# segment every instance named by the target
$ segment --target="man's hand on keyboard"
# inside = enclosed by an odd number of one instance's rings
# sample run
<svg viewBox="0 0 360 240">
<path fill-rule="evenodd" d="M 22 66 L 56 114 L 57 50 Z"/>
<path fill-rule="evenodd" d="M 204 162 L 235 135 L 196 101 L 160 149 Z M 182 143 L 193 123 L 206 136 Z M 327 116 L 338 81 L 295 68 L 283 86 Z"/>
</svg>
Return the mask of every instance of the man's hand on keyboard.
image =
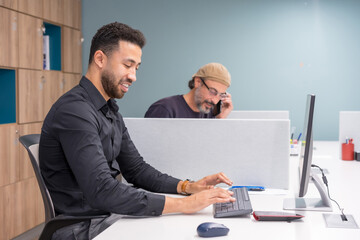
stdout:
<svg viewBox="0 0 360 240">
<path fill-rule="evenodd" d="M 206 207 L 215 203 L 222 202 L 234 202 L 235 198 L 232 197 L 233 193 L 234 192 L 230 191 L 220 188 L 214 188 L 206 190 L 194 194 L 188 197 L 183 198 L 181 199 L 182 203 L 182 205 L 181 203 L 182 208 L 181 212 L 186 213 L 193 213 L 198 211 Z"/>
<path fill-rule="evenodd" d="M 189 183 L 186 188 L 186 192 L 189 193 L 196 193 L 205 190 L 209 189 L 213 189 L 215 185 L 219 184 L 220 183 L 224 183 L 230 186 L 234 183 L 223 173 L 221 172 L 219 173 L 207 176 L 195 182 Z"/>
<path fill-rule="evenodd" d="M 226 203 L 217 203 L 213 205 L 213 213 L 215 218 L 222 217 L 227 217 L 242 216 L 250 213 L 253 211 L 247 188 L 235 188 L 230 191 L 233 191 L 234 193 L 233 197 L 236 198 L 236 202 Z"/>
</svg>

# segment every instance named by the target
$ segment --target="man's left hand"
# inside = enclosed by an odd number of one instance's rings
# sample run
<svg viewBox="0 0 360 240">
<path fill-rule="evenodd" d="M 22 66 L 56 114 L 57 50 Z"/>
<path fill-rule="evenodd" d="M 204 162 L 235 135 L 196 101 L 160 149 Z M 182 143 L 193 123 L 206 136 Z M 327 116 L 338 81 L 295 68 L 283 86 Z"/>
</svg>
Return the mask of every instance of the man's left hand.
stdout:
<svg viewBox="0 0 360 240">
<path fill-rule="evenodd" d="M 221 172 L 219 173 L 207 176 L 198 181 L 187 184 L 186 189 L 185 189 L 187 193 L 194 193 L 202 191 L 207 189 L 211 189 L 215 187 L 214 186 L 220 183 L 224 183 L 230 186 L 234 183 L 223 173 Z"/>
<path fill-rule="evenodd" d="M 231 98 L 231 94 L 229 93 L 227 93 L 227 97 L 222 100 L 221 101 L 222 103 L 221 108 L 221 112 L 215 117 L 218 118 L 226 118 L 230 113 L 233 109 L 232 99 Z"/>
</svg>

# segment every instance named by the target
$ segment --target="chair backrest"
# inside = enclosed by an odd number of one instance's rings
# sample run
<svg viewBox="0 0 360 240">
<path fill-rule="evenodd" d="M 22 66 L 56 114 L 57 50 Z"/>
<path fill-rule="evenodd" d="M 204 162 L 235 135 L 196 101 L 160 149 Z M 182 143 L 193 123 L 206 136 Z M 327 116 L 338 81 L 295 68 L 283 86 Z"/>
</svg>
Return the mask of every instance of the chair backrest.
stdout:
<svg viewBox="0 0 360 240">
<path fill-rule="evenodd" d="M 53 203 L 51 197 L 43 179 L 39 165 L 39 148 L 40 134 L 31 134 L 29 135 L 25 135 L 20 137 L 19 140 L 24 147 L 25 147 L 29 155 L 37 180 L 41 193 L 44 205 L 45 211 L 45 221 L 46 223 L 50 221 L 51 219 L 55 217 L 55 213 Z"/>
</svg>

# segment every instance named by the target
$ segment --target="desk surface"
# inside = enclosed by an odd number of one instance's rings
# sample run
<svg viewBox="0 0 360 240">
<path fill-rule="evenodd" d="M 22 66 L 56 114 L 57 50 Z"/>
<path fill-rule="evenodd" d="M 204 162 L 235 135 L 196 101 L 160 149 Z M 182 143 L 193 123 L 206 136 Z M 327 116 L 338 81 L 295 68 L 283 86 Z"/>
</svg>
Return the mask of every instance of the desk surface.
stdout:
<svg viewBox="0 0 360 240">
<path fill-rule="evenodd" d="M 131 217 L 127 216 L 119 220 L 95 238 L 95 240 L 124 239 L 146 239 L 150 237 L 156 237 L 156 239 L 202 239 L 197 236 L 196 229 L 199 224 L 203 222 L 215 222 L 222 223 L 231 229 L 227 236 L 215 238 L 218 239 L 238 239 L 245 236 L 254 239 L 287 239 L 360 239 L 360 229 L 348 229 L 326 228 L 325 222 L 323 218 L 323 212 L 299 211 L 296 212 L 305 216 L 302 220 L 294 221 L 290 223 L 286 222 L 258 222 L 251 216 L 236 218 L 224 218 L 214 219 L 212 213 L 212 206 L 209 207 L 197 213 L 188 215 L 182 214 L 177 214 L 165 215 L 158 217 Z M 340 206 L 345 209 L 343 213 L 353 215 L 358 225 L 360 225 L 360 194 L 359 187 L 355 184 L 360 182 L 360 162 L 354 161 L 343 161 L 338 158 L 338 142 L 314 142 L 315 149 L 312 162 L 329 171 L 327 176 L 329 183 L 331 197 L 339 202 Z M 279 191 L 278 195 L 275 191 L 266 191 L 261 193 L 255 192 L 250 192 L 250 196 L 254 210 L 283 211 L 283 199 L 287 197 L 294 197 L 293 189 L 296 189 L 297 181 L 297 172 L 298 158 L 290 158 L 290 184 L 289 191 Z M 311 182 L 306 197 L 319 197 L 314 185 Z M 333 202 L 333 213 L 338 215 L 339 211 Z"/>
</svg>

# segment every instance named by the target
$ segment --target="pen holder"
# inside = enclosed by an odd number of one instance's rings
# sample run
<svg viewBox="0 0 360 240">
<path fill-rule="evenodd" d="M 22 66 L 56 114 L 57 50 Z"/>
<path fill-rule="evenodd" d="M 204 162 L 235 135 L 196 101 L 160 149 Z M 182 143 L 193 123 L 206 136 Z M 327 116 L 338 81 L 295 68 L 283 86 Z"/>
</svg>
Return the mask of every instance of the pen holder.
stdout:
<svg viewBox="0 0 360 240">
<path fill-rule="evenodd" d="M 298 156 L 299 154 L 299 149 L 300 147 L 297 141 L 298 140 L 294 140 L 294 142 L 291 141 L 290 146 L 290 156 Z"/>
<path fill-rule="evenodd" d="M 342 146 L 342 160 L 354 160 L 354 144 L 352 143 L 343 143 Z"/>
</svg>

